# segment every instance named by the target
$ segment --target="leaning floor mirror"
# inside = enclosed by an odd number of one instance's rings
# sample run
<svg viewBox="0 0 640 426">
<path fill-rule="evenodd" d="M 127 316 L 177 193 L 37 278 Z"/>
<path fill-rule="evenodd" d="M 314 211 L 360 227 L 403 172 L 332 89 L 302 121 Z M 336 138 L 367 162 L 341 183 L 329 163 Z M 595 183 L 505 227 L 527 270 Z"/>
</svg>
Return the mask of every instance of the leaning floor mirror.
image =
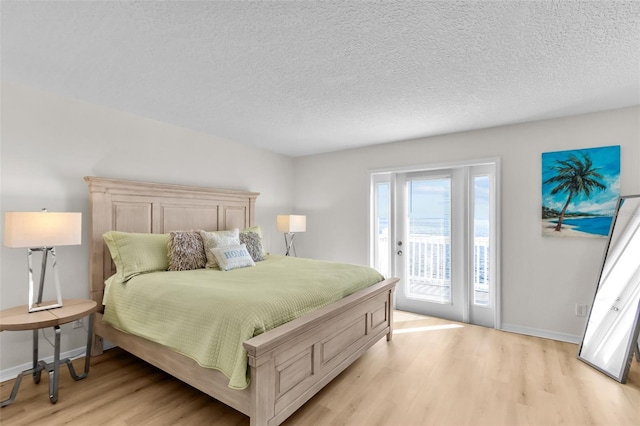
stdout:
<svg viewBox="0 0 640 426">
<path fill-rule="evenodd" d="M 578 358 L 609 376 L 622 383 L 626 383 L 634 351 L 640 360 L 639 348 L 640 316 L 640 195 L 619 197 L 609 234 L 609 241 L 606 249 L 596 292 L 578 354 Z"/>
</svg>

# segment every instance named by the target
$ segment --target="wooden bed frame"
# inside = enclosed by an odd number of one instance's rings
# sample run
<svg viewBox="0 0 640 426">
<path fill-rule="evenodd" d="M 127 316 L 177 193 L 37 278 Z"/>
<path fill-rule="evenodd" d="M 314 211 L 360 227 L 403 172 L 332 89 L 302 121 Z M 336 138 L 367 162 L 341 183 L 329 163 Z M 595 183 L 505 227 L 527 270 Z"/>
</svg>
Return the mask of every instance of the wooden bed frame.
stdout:
<svg viewBox="0 0 640 426">
<path fill-rule="evenodd" d="M 102 354 L 105 339 L 250 417 L 250 425 L 277 425 L 281 423 L 385 335 L 391 341 L 392 333 L 392 298 L 397 279 L 387 279 L 375 285 L 244 342 L 248 355 L 251 383 L 245 390 L 236 390 L 228 387 L 228 379 L 216 370 L 200 367 L 194 360 L 148 340 L 116 330 L 102 321 L 102 313 L 98 312 L 95 319 L 93 355 Z M 102 235 L 109 230 L 150 233 L 166 233 L 173 230 L 205 229 L 210 231 L 254 226 L 255 204 L 258 193 L 89 177 L 85 177 L 90 193 L 91 228 L 90 295 L 101 307 L 105 279 L 112 275 L 114 268 Z"/>
</svg>

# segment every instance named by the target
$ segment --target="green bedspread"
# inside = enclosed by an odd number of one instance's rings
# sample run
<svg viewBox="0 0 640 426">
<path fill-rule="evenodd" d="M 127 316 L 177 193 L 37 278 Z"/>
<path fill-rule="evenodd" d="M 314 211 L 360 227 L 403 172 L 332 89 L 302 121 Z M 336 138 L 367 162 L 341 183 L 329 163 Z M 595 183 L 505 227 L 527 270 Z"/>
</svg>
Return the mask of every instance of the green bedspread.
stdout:
<svg viewBox="0 0 640 426">
<path fill-rule="evenodd" d="M 174 272 L 169 271 L 148 273 L 136 276 L 126 283 L 112 282 L 106 295 L 104 321 L 122 331 L 142 337 L 169 347 L 193 359 L 201 366 L 219 370 L 229 379 L 229 388 L 242 389 L 248 387 L 247 355 L 242 342 L 380 281 L 384 278 L 374 269 L 361 266 L 271 255 L 254 267 L 237 269 L 226 272 L 208 269 Z"/>
</svg>

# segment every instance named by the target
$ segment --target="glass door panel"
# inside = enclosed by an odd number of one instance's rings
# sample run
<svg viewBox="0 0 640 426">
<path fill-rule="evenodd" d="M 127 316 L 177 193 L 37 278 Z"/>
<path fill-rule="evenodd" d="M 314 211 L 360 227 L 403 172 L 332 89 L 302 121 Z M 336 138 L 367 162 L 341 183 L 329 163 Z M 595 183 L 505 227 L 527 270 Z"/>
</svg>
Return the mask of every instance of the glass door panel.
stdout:
<svg viewBox="0 0 640 426">
<path fill-rule="evenodd" d="M 374 205 L 373 230 L 375 237 L 373 243 L 373 256 L 374 262 L 373 266 L 385 277 L 390 277 L 391 261 L 390 255 L 391 251 L 390 214 L 390 184 L 387 180 L 383 182 L 378 182 L 374 184 Z"/>
<path fill-rule="evenodd" d="M 495 271 L 496 259 L 496 252 L 494 242 L 496 241 L 495 232 L 496 199 L 495 192 L 495 165 L 477 165 L 469 168 L 469 179 L 470 195 L 469 199 L 470 231 L 470 271 L 468 284 L 470 293 L 469 308 L 469 322 L 489 327 L 495 327 L 496 321 L 496 275 Z"/>
<path fill-rule="evenodd" d="M 473 219 L 473 304 L 480 306 L 489 306 L 491 298 L 490 295 L 490 235 L 490 219 L 489 215 L 490 209 L 490 205 L 489 176 L 485 175 L 473 176 L 473 210 L 474 214 Z"/>
<path fill-rule="evenodd" d="M 407 263 L 408 271 L 406 293 L 407 298 L 419 299 L 437 303 L 451 303 L 451 246 L 450 241 L 451 227 L 450 223 L 451 209 L 451 179 L 447 177 L 429 179 L 411 180 L 407 181 L 407 207 L 409 228 L 407 242 L 408 254 Z"/>
</svg>

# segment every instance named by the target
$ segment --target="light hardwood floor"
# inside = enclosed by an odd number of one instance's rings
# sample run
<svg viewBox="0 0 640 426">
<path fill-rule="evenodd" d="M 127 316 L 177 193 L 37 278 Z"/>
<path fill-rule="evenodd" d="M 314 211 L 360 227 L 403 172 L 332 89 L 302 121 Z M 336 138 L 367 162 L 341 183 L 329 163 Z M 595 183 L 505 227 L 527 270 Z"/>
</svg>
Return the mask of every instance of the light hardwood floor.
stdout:
<svg viewBox="0 0 640 426">
<path fill-rule="evenodd" d="M 288 425 L 605 425 L 640 425 L 640 364 L 634 360 L 627 384 L 622 386 L 576 359 L 577 345 L 497 331 L 485 328 L 398 312 L 395 316 L 396 332 L 391 343 L 382 340 L 284 423 Z M 65 368 L 61 370 L 59 402 L 53 406 L 47 400 L 48 379 L 44 376 L 37 386 L 26 376 L 16 401 L 0 411 L 0 424 L 12 425 L 249 425 L 247 417 L 118 349 L 113 349 L 93 359 L 89 378 L 74 383 Z M 0 397 L 5 400 L 13 384 L 11 380 L 0 385 Z"/>
</svg>

